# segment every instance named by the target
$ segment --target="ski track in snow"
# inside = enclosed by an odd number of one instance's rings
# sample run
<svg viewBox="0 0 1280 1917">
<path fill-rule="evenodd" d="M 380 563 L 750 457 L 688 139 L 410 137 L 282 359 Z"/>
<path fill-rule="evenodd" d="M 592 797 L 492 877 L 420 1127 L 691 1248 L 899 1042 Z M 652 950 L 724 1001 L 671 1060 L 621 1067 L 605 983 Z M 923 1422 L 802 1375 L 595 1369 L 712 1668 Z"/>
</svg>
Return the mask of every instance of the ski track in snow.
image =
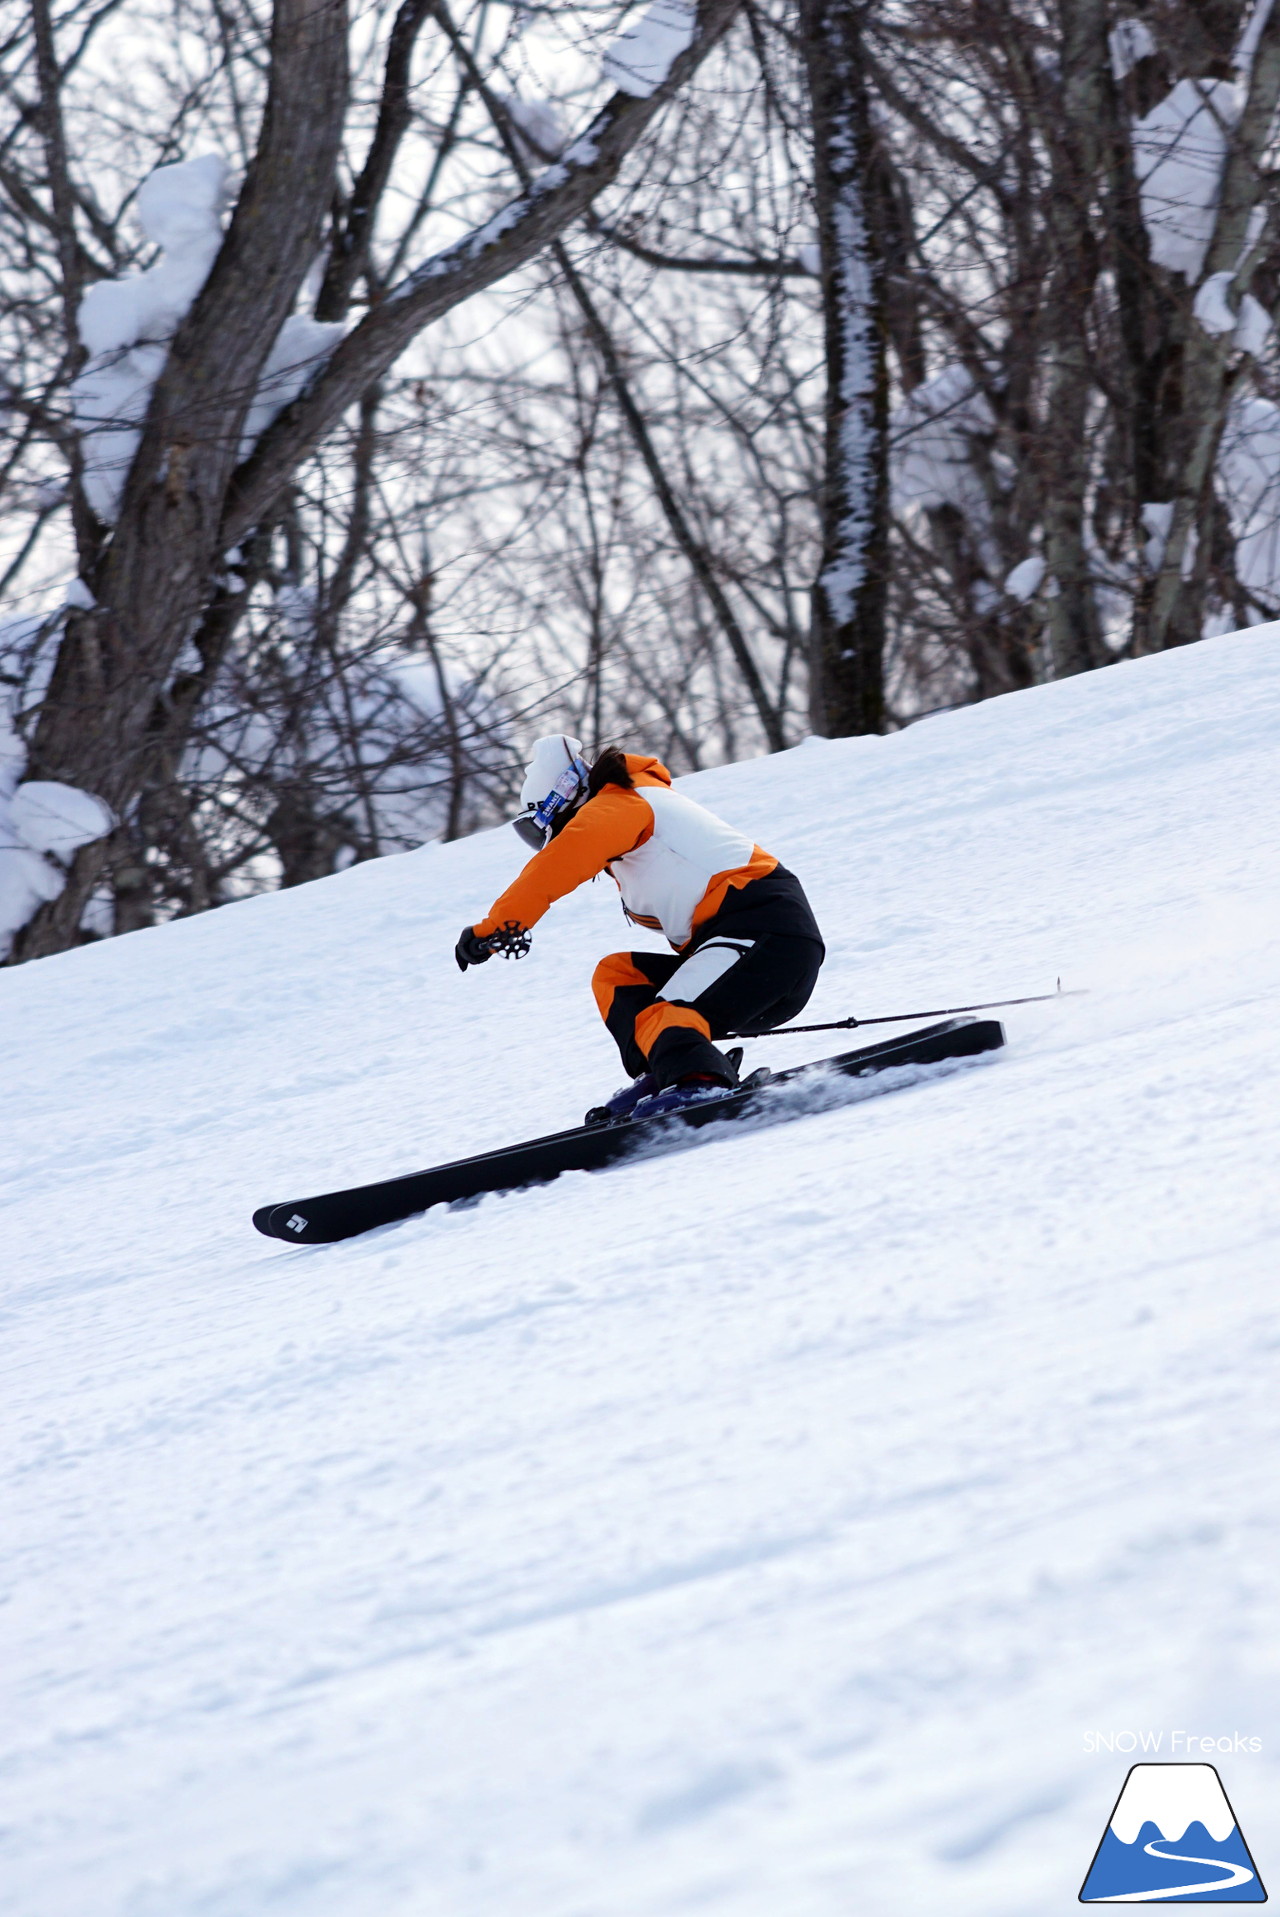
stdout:
<svg viewBox="0 0 1280 1917">
<path fill-rule="evenodd" d="M 356 868 L 334 879 L 0 974 L 3 1514 L 0 1907 L 21 1917 L 841 1917 L 1051 1917 L 1074 1902 L 1129 1759 L 1084 1754 L 1084 1732 L 1133 1726 L 1261 1735 L 1262 1755 L 1217 1760 L 1265 1881 L 1276 1820 L 1280 1178 L 1278 629 L 1266 628 L 930 719 L 893 738 L 814 743 L 684 784 L 801 873 L 830 942 L 812 1019 L 1087 985 L 1089 997 L 1006 1012 L 1007 1053 L 845 1106 L 456 1212 L 439 1211 L 337 1247 L 287 1250 L 252 1233 L 255 1204 L 398 1172 L 570 1124 L 620 1076 L 588 994 L 593 959 L 628 942 L 608 883 L 585 888 L 539 926 L 531 959 L 459 976 L 451 948 L 522 857 L 509 829 Z M 858 1041 L 841 1034 L 752 1042 L 747 1063 L 791 1064 Z"/>
</svg>

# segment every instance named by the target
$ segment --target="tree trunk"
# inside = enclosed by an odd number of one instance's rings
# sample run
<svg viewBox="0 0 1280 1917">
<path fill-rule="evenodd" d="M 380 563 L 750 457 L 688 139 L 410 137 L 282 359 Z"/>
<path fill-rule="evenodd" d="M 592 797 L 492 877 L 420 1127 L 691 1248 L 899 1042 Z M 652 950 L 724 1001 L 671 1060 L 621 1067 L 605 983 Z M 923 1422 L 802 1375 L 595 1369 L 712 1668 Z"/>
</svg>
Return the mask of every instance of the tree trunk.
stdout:
<svg viewBox="0 0 1280 1917">
<path fill-rule="evenodd" d="M 831 736 L 880 732 L 884 723 L 884 653 L 888 573 L 888 393 L 883 256 L 884 227 L 862 43 L 865 0 L 802 0 L 801 23 L 814 137 L 814 173 L 827 373 L 821 513 L 822 553 L 812 598 L 810 713 L 815 731 Z"/>
<path fill-rule="evenodd" d="M 1201 637 L 1199 610 L 1208 551 L 1189 561 L 1189 541 L 1194 530 L 1201 547 L 1206 547 L 1212 532 L 1214 464 L 1225 423 L 1234 380 L 1232 334 L 1211 335 L 1194 319 L 1189 326 L 1182 381 L 1183 407 L 1177 425 L 1181 454 L 1174 489 L 1170 530 L 1151 597 L 1149 616 L 1133 650 L 1153 652 Z M 1215 227 L 1201 273 L 1201 285 L 1218 274 L 1231 273 L 1231 309 L 1249 289 L 1258 257 L 1258 243 L 1249 244 L 1252 218 L 1264 190 L 1263 163 L 1270 131 L 1280 99 L 1280 6 L 1273 6 L 1261 32 L 1252 65 L 1248 95 L 1226 157 Z M 1194 575 L 1190 594 L 1183 578 L 1184 570 Z"/>
<path fill-rule="evenodd" d="M 1054 174 L 1050 205 L 1055 247 L 1043 447 L 1047 477 L 1044 493 L 1046 562 L 1057 589 L 1048 601 L 1046 648 L 1050 677 L 1059 678 L 1094 668 L 1106 660 L 1084 531 L 1090 475 L 1089 412 L 1094 373 L 1087 325 L 1100 263 L 1094 231 L 1093 202 L 1101 166 L 1108 53 L 1106 0 L 1062 0 L 1061 119 L 1052 142 Z"/>
<path fill-rule="evenodd" d="M 313 258 L 332 187 L 346 98 L 347 21 L 344 0 L 276 0 L 271 43 L 271 76 L 258 148 L 211 275 L 176 334 L 155 389 L 123 494 L 116 530 L 91 582 L 97 605 L 70 619 L 34 734 L 27 777 L 58 780 L 93 791 L 123 816 L 142 790 L 151 772 L 150 720 L 183 644 L 201 617 L 219 559 L 219 526 L 245 420 L 261 371 Z M 83 909 L 107 854 L 104 841 L 78 857 L 61 896 L 42 907 L 14 941 L 11 963 L 75 944 Z"/>
<path fill-rule="evenodd" d="M 643 96 L 615 93 L 580 139 L 512 206 L 423 265 L 365 316 L 240 465 L 242 429 L 265 362 L 316 253 L 322 222 L 331 204 L 347 92 L 347 24 L 344 0 L 275 0 L 268 93 L 258 148 L 211 275 L 171 343 L 124 489 L 115 533 L 89 580 L 97 604 L 69 619 L 32 741 L 27 777 L 62 780 L 97 793 L 125 818 L 174 742 L 155 714 L 167 698 L 177 658 L 213 600 L 222 555 L 269 519 L 299 466 L 426 325 L 533 258 L 610 183 L 639 138 L 730 26 L 742 0 L 700 0 L 695 34 L 661 83 Z M 76 944 L 83 910 L 108 855 L 104 841 L 78 854 L 60 898 L 41 908 L 14 941 L 10 964 Z M 384 181 L 401 123 L 403 67 L 421 10 L 407 5 L 400 15 L 388 70 L 388 114 L 379 128 L 380 147 L 350 229 L 362 247 L 367 201 Z M 347 289 L 330 285 L 328 294 L 340 305 Z"/>
</svg>

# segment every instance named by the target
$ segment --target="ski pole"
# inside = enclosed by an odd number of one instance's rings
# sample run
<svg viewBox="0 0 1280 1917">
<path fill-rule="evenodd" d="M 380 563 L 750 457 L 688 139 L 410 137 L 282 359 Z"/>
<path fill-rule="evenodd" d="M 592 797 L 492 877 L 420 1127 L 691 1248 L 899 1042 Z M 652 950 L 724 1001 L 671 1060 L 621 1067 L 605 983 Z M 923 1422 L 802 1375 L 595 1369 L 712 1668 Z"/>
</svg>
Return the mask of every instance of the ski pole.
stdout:
<svg viewBox="0 0 1280 1917">
<path fill-rule="evenodd" d="M 816 1024 L 782 1026 L 766 1032 L 728 1034 L 729 1037 L 772 1037 L 781 1035 L 852 1029 L 881 1023 L 904 1022 L 917 1018 L 943 1017 L 985 1009 L 1051 1001 L 1062 997 L 1086 995 L 1084 987 L 1063 991 L 1059 978 L 1055 993 L 984 1002 L 962 1006 L 867 1018 L 848 1017 L 842 1020 Z"/>
</svg>

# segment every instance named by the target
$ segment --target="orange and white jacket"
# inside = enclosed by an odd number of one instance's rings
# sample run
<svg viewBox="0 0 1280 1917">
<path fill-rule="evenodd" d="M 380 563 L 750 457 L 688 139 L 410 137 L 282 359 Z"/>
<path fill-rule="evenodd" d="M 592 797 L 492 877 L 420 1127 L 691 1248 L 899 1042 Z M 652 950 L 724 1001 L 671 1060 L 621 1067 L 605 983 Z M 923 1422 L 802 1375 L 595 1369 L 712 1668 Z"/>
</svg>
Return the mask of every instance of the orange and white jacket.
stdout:
<svg viewBox="0 0 1280 1917">
<path fill-rule="evenodd" d="M 670 772 L 656 758 L 626 755 L 634 789 L 608 785 L 586 802 L 554 839 L 537 853 L 474 929 L 480 938 L 513 921 L 526 930 L 536 924 L 555 901 L 607 869 L 619 886 L 625 913 L 632 922 L 662 931 L 678 951 L 710 930 L 738 930 L 746 937 L 772 930 L 822 941 L 799 883 L 777 860 L 699 804 L 673 791 Z"/>
</svg>

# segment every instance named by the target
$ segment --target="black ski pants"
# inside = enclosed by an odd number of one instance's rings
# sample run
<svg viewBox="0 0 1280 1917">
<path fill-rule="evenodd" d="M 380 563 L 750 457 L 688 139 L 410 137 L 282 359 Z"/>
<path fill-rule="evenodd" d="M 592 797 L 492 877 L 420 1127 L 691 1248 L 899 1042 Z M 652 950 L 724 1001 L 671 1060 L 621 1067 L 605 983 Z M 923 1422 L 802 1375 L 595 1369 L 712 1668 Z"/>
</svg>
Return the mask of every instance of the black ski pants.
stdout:
<svg viewBox="0 0 1280 1917">
<path fill-rule="evenodd" d="M 825 955 L 822 945 L 812 939 L 769 932 L 753 938 L 711 934 L 689 954 L 615 953 L 600 962 L 593 979 L 593 991 L 607 1027 L 618 1045 L 624 1067 L 634 1078 L 648 1069 L 663 1086 L 698 1071 L 721 1076 L 725 1062 L 712 1039 L 766 1032 L 795 1018 L 808 1002 Z"/>
</svg>

